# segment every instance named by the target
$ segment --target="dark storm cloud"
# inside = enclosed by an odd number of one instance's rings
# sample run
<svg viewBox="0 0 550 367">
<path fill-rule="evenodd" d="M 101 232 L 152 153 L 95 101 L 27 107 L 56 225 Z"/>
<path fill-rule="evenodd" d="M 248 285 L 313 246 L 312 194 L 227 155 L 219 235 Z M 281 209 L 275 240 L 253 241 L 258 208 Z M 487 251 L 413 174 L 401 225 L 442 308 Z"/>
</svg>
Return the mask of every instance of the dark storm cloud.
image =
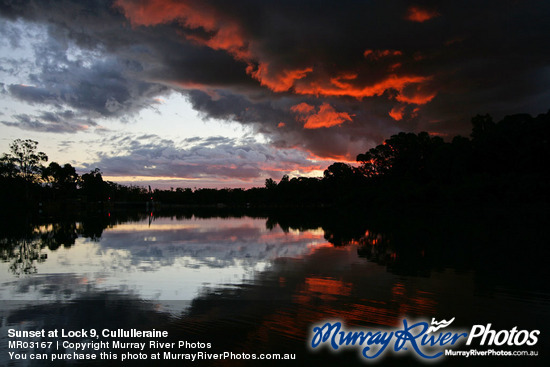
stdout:
<svg viewBox="0 0 550 367">
<path fill-rule="evenodd" d="M 85 60 L 80 59 L 72 60 L 68 58 L 66 47 L 58 42 L 51 40 L 47 43 L 39 45 L 35 51 L 36 59 L 36 71 L 30 74 L 29 79 L 35 85 L 22 85 L 12 84 L 8 88 L 12 96 L 32 104 L 47 104 L 59 107 L 64 106 L 76 109 L 96 117 L 124 117 L 151 105 L 154 97 L 167 91 L 166 87 L 156 84 L 145 82 L 131 76 L 142 71 L 140 65 L 130 61 L 111 57 L 101 58 L 87 55 Z"/>
<path fill-rule="evenodd" d="M 81 131 L 85 131 L 92 127 L 98 125 L 93 121 L 86 118 L 82 118 L 78 116 L 72 111 L 58 111 L 56 112 L 44 112 L 39 116 L 32 116 L 25 114 L 20 114 L 12 116 L 16 122 L 8 121 L 0 121 L 4 125 L 32 131 L 54 133 L 75 133 Z"/>
<path fill-rule="evenodd" d="M 28 22 L 46 27 L 48 42 L 35 50 L 36 68 L 32 74 L 33 86 L 8 85 L 7 89 L 12 96 L 28 102 L 78 110 L 93 118 L 97 116 L 123 118 L 151 105 L 154 97 L 175 90 L 187 95 L 194 107 L 206 117 L 235 120 L 251 126 L 268 137 L 275 147 L 298 148 L 323 157 L 352 158 L 398 131 L 426 131 L 449 135 L 469 133 L 471 117 L 478 113 L 491 113 L 497 118 L 505 114 L 524 112 L 535 114 L 546 112 L 550 87 L 549 54 L 546 45 L 550 43 L 550 3 L 528 1 L 468 1 L 456 2 L 423 1 L 280 1 L 276 2 L 203 0 L 177 1 L 173 0 L 61 1 L 55 3 L 29 0 L 17 2 L 0 1 L 0 14 L 13 21 Z M 69 57 L 71 46 L 83 51 L 80 55 Z M 13 44 L 21 42 L 12 31 L 8 36 Z"/>
</svg>

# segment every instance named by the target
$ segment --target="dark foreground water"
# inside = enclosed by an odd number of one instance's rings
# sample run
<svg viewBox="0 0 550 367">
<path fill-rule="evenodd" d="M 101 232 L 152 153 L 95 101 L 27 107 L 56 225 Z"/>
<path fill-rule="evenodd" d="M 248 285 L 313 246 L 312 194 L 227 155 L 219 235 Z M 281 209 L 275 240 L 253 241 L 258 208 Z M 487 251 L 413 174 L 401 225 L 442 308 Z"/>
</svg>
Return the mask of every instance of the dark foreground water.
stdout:
<svg viewBox="0 0 550 367">
<path fill-rule="evenodd" d="M 471 334 L 476 324 L 495 331 L 497 341 L 481 343 L 481 335 L 467 345 L 465 336 L 456 343 L 420 349 L 428 355 L 448 350 L 499 353 L 535 353 L 539 356 L 443 356 L 435 360 L 436 365 L 546 365 L 550 340 L 549 315 L 550 296 L 546 282 L 545 220 L 536 225 L 521 215 L 506 223 L 487 213 L 466 221 L 451 215 L 443 219 L 412 214 L 383 221 L 318 213 L 222 215 L 189 213 L 166 216 L 151 213 L 119 214 L 105 212 L 86 218 L 36 221 L 22 218 L 17 225 L 3 225 L 0 273 L 1 322 L 0 366 L 62 365 L 136 365 L 266 365 L 259 358 L 286 358 L 269 363 L 279 365 L 424 365 L 427 361 L 417 355 L 411 341 L 399 346 L 395 334 L 385 350 L 373 361 L 360 355 L 366 345 L 338 349 L 325 344 L 312 349 L 313 327 L 339 321 L 346 330 L 381 332 L 403 330 L 405 324 L 455 319 L 450 326 L 434 333 Z M 143 337 L 127 336 L 133 330 L 166 332 L 167 336 Z M 382 342 L 379 335 L 368 340 L 375 346 Z M 19 331 L 38 332 L 21 338 Z"/>
</svg>

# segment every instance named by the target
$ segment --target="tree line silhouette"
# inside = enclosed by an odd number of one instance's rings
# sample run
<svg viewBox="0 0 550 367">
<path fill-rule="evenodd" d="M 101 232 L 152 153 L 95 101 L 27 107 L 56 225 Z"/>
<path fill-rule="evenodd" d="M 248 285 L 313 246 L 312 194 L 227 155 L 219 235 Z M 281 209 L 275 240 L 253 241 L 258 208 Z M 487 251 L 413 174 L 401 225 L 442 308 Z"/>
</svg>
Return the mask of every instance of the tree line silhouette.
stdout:
<svg viewBox="0 0 550 367">
<path fill-rule="evenodd" d="M 92 207 L 121 203 L 132 204 L 157 203 L 187 206 L 301 207 L 363 205 L 380 206 L 404 203 L 479 202 L 507 200 L 548 202 L 548 177 L 545 173 L 549 156 L 550 112 L 536 117 L 525 114 L 508 116 L 495 123 L 489 115 L 479 115 L 473 118 L 470 137 L 456 136 L 450 141 L 425 133 L 401 133 L 392 136 L 383 143 L 357 156 L 358 166 L 336 161 L 326 169 L 322 178 L 284 176 L 278 183 L 271 178 L 265 180 L 265 186 L 246 189 L 201 189 L 181 188 L 162 190 L 130 185 L 122 185 L 104 180 L 98 168 L 80 176 L 72 165 L 53 162 L 46 166 L 47 158 L 45 153 L 37 151 L 38 142 L 30 140 L 15 140 L 10 146 L 10 152 L 0 157 L 0 188 L 4 206 L 32 208 L 41 205 L 45 207 Z"/>
</svg>

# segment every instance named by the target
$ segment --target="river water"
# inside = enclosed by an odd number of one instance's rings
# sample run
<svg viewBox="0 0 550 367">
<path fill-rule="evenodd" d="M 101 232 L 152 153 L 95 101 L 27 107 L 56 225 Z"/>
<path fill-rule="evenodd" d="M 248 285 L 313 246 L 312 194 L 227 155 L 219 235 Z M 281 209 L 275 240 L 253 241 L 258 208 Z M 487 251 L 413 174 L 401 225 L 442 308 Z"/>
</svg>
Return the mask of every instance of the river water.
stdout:
<svg viewBox="0 0 550 367">
<path fill-rule="evenodd" d="M 232 358 L 191 362 L 200 365 L 264 365 L 253 358 L 272 353 L 289 359 L 272 363 L 278 365 L 328 365 L 373 363 L 361 355 L 362 347 L 339 348 L 337 352 L 327 344 L 312 349 L 313 327 L 339 321 L 346 330 L 379 331 L 403 330 L 404 323 L 455 320 L 447 329 L 454 333 L 471 332 L 473 325 L 490 325 L 494 331 L 540 331 L 536 345 L 480 345 L 480 337 L 470 346 L 465 345 L 465 336 L 457 344 L 425 349 L 430 356 L 446 349 L 461 350 L 536 351 L 537 357 L 485 357 L 443 356 L 436 360 L 437 365 L 546 364 L 544 351 L 549 345 L 548 327 L 549 293 L 528 272 L 525 265 L 514 269 L 514 260 L 500 262 L 502 256 L 492 257 L 492 250 L 476 251 L 477 241 L 462 244 L 465 249 L 457 249 L 470 235 L 467 228 L 458 230 L 464 237 L 448 233 L 457 243 L 437 245 L 446 229 L 407 232 L 402 228 L 387 232 L 369 227 L 369 223 L 329 226 L 324 220 L 292 219 L 290 224 L 282 218 L 258 215 L 216 216 L 142 214 L 131 217 L 102 212 L 92 220 L 30 223 L 18 234 L 3 238 L 3 261 L 0 265 L 1 328 L 0 365 L 14 366 L 91 364 L 96 365 L 153 364 L 152 354 L 160 353 L 160 365 L 177 364 L 165 352 L 181 355 L 196 353 L 233 353 Z M 423 365 L 426 361 L 411 348 L 393 353 L 394 343 L 376 359 L 388 365 Z M 120 329 L 167 331 L 168 338 L 104 337 L 101 333 Z M 97 360 L 75 361 L 75 342 L 97 343 L 101 341 L 112 343 L 78 352 L 93 354 Z M 26 338 L 8 337 L 10 332 L 45 330 L 44 337 Z M 114 340 L 146 343 L 146 348 L 113 348 Z M 148 360 L 121 362 L 122 355 L 129 352 L 136 357 L 142 351 Z M 152 340 L 175 343 L 173 348 L 149 348 Z M 61 337 L 60 332 L 83 331 L 83 337 Z M 45 345 L 8 344 L 17 341 L 53 342 Z M 56 355 L 64 361 L 50 361 Z M 506 257 L 514 257 L 513 250 Z"/>
</svg>

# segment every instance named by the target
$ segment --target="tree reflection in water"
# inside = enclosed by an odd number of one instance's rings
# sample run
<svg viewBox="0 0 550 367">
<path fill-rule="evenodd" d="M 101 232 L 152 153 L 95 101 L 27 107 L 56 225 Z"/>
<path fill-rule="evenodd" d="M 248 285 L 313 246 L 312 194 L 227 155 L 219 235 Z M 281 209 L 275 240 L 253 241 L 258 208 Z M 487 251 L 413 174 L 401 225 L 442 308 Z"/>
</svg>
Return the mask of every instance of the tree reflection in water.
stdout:
<svg viewBox="0 0 550 367">
<path fill-rule="evenodd" d="M 68 248 L 74 246 L 76 239 L 82 237 L 95 241 L 99 241 L 105 229 L 124 222 L 140 221 L 147 217 L 152 217 L 152 213 L 135 212 L 121 213 L 115 216 L 107 212 L 101 213 L 78 213 L 68 216 L 63 216 L 44 218 L 31 217 L 27 215 L 3 217 L 0 221 L 0 259 L 4 262 L 10 262 L 10 271 L 16 276 L 38 273 L 37 264 L 42 263 L 47 260 L 47 254 L 43 253 L 44 248 L 54 252 L 61 247 Z"/>
<path fill-rule="evenodd" d="M 41 263 L 45 261 L 47 257 L 47 254 L 41 254 L 41 241 L 24 239 L 12 245 L 5 247 L 3 243 L 1 257 L 2 260 L 11 262 L 9 269 L 15 276 L 19 276 L 27 274 L 32 274 L 37 272 L 36 263 Z"/>
<path fill-rule="evenodd" d="M 0 258 L 5 262 L 11 262 L 9 269 L 16 276 L 37 273 L 37 264 L 42 263 L 47 260 L 47 255 L 42 250 L 46 248 L 52 251 L 56 250 L 60 247 L 70 247 L 74 245 L 80 231 L 80 226 L 73 222 L 63 222 L 45 225 L 30 225 L 28 221 L 23 225 L 19 226 L 6 236 L 0 239 L 1 253 Z"/>
<path fill-rule="evenodd" d="M 330 210 L 260 210 L 197 208 L 175 211 L 149 212 L 81 213 L 53 218 L 6 218 L 0 222 L 0 257 L 5 262 L 12 262 L 10 269 L 16 275 L 37 273 L 37 264 L 46 261 L 46 255 L 41 252 L 46 248 L 53 252 L 62 247 L 68 248 L 74 246 L 76 238 L 83 237 L 95 242 L 100 240 L 104 230 L 121 223 L 149 221 L 150 227 L 156 219 L 161 217 L 182 220 L 216 218 L 261 218 L 266 220 L 266 229 L 270 231 L 279 226 L 284 232 L 322 229 L 326 240 L 335 247 L 358 245 L 357 252 L 360 257 L 387 267 L 388 271 L 397 274 L 420 276 L 429 276 L 431 271 L 452 268 L 463 271 L 490 269 L 489 273 L 501 274 L 514 283 L 525 277 L 525 271 L 543 271 L 535 263 L 545 256 L 531 256 L 544 251 L 540 244 L 548 243 L 547 232 L 544 228 L 548 212 L 529 208 L 529 213 L 518 208 L 516 217 L 499 207 L 493 208 L 481 208 L 476 212 L 454 208 L 448 210 L 420 208 L 400 212 L 370 213 L 366 210 L 356 210 L 348 212 Z M 507 255 L 516 249 L 519 242 L 524 250 L 513 257 Z M 505 271 L 506 268 L 514 268 L 515 272 Z M 496 280 L 503 280 L 497 275 Z"/>
</svg>

